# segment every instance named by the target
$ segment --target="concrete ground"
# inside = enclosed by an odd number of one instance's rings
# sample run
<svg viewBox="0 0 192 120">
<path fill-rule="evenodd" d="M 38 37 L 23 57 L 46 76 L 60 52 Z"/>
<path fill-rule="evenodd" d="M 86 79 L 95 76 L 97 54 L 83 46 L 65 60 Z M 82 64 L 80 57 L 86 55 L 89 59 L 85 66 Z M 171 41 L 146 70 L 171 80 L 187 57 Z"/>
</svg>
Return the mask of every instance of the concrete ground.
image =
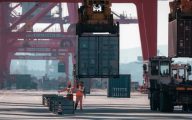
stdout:
<svg viewBox="0 0 192 120">
<path fill-rule="evenodd" d="M 93 119 L 119 119 L 142 120 L 160 120 L 167 119 L 171 120 L 180 119 L 182 120 L 187 119 L 192 119 L 192 113 L 186 113 L 182 112 L 180 107 L 176 107 L 174 113 L 166 113 L 156 112 L 150 111 L 147 95 L 142 94 L 138 93 L 132 93 L 130 98 L 106 98 L 106 91 L 102 90 L 94 90 L 91 95 L 88 95 L 84 100 L 84 111 L 77 110 L 74 115 L 57 115 L 52 113 L 48 111 L 48 108 L 43 106 L 41 99 L 41 95 L 45 93 L 58 93 L 55 91 L 30 91 L 18 90 L 16 91 L 0 91 L 0 120 L 49 120 L 61 120 L 65 119 L 70 120 Z"/>
</svg>

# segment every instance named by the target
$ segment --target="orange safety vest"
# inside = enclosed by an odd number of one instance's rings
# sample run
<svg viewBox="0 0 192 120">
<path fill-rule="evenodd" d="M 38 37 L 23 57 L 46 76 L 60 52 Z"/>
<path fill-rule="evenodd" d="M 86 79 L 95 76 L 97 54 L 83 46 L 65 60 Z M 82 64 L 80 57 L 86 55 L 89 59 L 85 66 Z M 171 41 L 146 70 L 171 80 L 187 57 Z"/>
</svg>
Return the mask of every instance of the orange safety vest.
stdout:
<svg viewBox="0 0 192 120">
<path fill-rule="evenodd" d="M 83 95 L 83 91 L 81 89 L 77 89 L 76 94 L 77 97 L 82 97 Z"/>
</svg>

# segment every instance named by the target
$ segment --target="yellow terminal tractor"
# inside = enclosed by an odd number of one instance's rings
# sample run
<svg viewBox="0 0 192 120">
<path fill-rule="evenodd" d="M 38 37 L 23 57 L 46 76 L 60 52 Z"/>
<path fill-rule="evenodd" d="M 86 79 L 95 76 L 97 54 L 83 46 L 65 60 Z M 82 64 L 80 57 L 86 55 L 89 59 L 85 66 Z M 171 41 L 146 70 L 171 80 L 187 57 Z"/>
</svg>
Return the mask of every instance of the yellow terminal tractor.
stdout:
<svg viewBox="0 0 192 120">
<path fill-rule="evenodd" d="M 149 92 L 150 104 L 151 110 L 159 110 L 162 112 L 171 112 L 174 110 L 174 106 L 182 106 L 184 112 L 185 111 L 191 111 L 192 109 L 192 81 L 188 79 L 190 78 L 187 76 L 191 75 L 191 66 L 188 64 L 172 64 L 173 62 L 171 58 L 167 57 L 158 56 L 158 57 L 151 58 L 149 61 L 148 69 L 150 85 L 149 86 Z"/>
<path fill-rule="evenodd" d="M 79 35 L 85 32 L 91 33 L 94 32 L 108 32 L 112 34 L 120 33 L 119 32 L 119 23 L 114 24 L 113 16 L 111 13 L 111 0 L 84 0 L 81 7 L 80 7 L 78 11 L 79 19 L 78 23 L 76 27 L 76 33 Z"/>
</svg>

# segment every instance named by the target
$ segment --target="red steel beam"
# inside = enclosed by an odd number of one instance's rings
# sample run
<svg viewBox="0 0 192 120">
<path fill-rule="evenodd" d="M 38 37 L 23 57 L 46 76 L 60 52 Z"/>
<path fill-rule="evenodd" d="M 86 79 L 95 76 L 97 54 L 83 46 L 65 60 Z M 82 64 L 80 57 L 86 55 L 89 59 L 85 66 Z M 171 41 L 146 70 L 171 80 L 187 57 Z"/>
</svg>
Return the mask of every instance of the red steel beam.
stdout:
<svg viewBox="0 0 192 120">
<path fill-rule="evenodd" d="M 47 12 L 51 10 L 57 3 L 49 3 L 49 5 L 44 8 L 41 12 L 28 21 L 26 23 L 23 27 L 18 30 L 22 32 L 23 31 L 25 31 L 30 30 L 34 24 L 44 16 L 48 13 Z"/>
<path fill-rule="evenodd" d="M 74 44 L 69 44 L 74 42 L 70 41 L 70 39 L 65 39 L 66 41 L 66 46 L 61 46 L 61 41 L 65 40 L 63 39 L 59 39 L 61 40 L 55 39 L 51 39 L 53 40 L 36 40 L 26 41 L 28 42 L 24 41 L 18 41 L 15 43 L 10 47 L 9 46 L 9 51 L 12 52 L 24 52 L 41 53 L 58 52 L 74 52 Z M 72 38 L 71 40 L 73 40 Z M 26 43 L 28 44 L 25 44 Z"/>
<path fill-rule="evenodd" d="M 18 4 L 11 8 L 11 12 L 12 11 L 17 8 L 17 7 L 21 5 L 19 2 Z"/>
<path fill-rule="evenodd" d="M 118 24 L 138 24 L 138 19 L 132 19 L 126 18 L 128 19 L 116 19 L 113 21 L 118 22 L 120 23 Z"/>
<path fill-rule="evenodd" d="M 75 38 L 77 37 L 73 34 L 69 34 L 68 32 L 62 32 L 64 33 L 60 32 L 11 32 L 9 35 L 10 38 L 19 39 L 66 39 L 71 38 Z"/>
<path fill-rule="evenodd" d="M 143 57 L 144 60 L 147 60 L 149 57 L 149 48 L 147 38 L 147 33 L 146 29 L 145 18 L 143 9 L 143 5 L 141 4 L 137 4 L 137 12 L 138 16 L 139 28 L 140 33 L 141 45 Z"/>
<path fill-rule="evenodd" d="M 70 77 L 69 72 L 69 53 L 66 53 L 65 57 L 64 57 L 65 71 L 66 75 L 66 79 L 69 80 L 69 75 Z"/>
<path fill-rule="evenodd" d="M 49 25 L 40 32 L 44 32 L 48 30 L 48 29 L 54 25 L 54 23 L 52 23 Z"/>
<path fill-rule="evenodd" d="M 8 25 L 8 20 L 9 10 L 10 12 L 9 7 L 9 3 L 1 3 L 0 6 L 0 89 L 3 88 L 3 83 L 5 80 L 8 73 L 9 75 L 10 69 L 9 71 L 10 67 L 10 63 L 11 61 L 8 56 L 9 52 L 8 54 L 8 47 L 9 47 L 7 43 L 8 40 L 6 36 L 8 32 L 7 28 L 9 24 Z"/>
<path fill-rule="evenodd" d="M 4 55 L 3 50 L 4 46 L 3 48 L 4 44 L 5 41 L 2 39 L 4 39 L 3 32 L 4 27 L 5 29 L 4 24 L 4 18 L 3 11 L 4 13 L 3 6 L 4 5 L 0 4 L 0 19 L 1 17 L 0 22 L 0 55 L 3 57 L 0 57 L 0 88 L 4 87 L 3 86 L 4 76 L 3 72 L 4 74 L 4 62 L 2 62 L 6 60 L 3 55 Z"/>
<path fill-rule="evenodd" d="M 28 56 L 18 55 L 10 55 L 10 58 L 13 59 L 19 59 L 24 60 L 22 59 L 29 60 L 60 60 L 64 61 L 64 62 L 69 64 L 68 61 L 70 60 L 67 60 L 67 57 L 69 57 L 69 53 L 67 51 L 66 54 L 61 56 L 57 55 L 59 56 L 32 56 L 26 55 Z"/>
<path fill-rule="evenodd" d="M 22 60 L 58 60 L 59 58 L 60 57 L 46 56 L 26 56 L 18 55 L 15 55 L 11 56 L 11 59 Z"/>
<path fill-rule="evenodd" d="M 58 17 L 45 16 L 36 23 L 61 23 L 62 22 L 64 24 L 68 23 L 67 17 L 66 19 L 64 19 L 66 18 L 62 19 Z M 14 22 L 15 19 L 19 19 L 21 17 L 14 17 L 16 16 L 10 18 L 11 22 Z"/>
<path fill-rule="evenodd" d="M 22 40 L 18 40 L 18 41 L 14 43 L 12 47 L 18 47 L 16 48 L 23 47 L 29 47 L 36 48 L 34 47 L 41 48 L 60 48 L 61 45 L 60 45 L 62 41 L 64 45 L 66 42 L 66 46 L 62 46 L 65 47 L 73 47 L 74 44 L 73 44 L 72 40 L 74 40 L 74 38 L 70 39 L 66 39 L 66 38 L 64 39 L 59 39 L 43 40 L 32 40 L 25 42 L 27 41 Z"/>
<path fill-rule="evenodd" d="M 62 12 L 63 14 L 62 9 L 62 5 L 63 4 L 59 3 L 59 17 L 62 21 Z M 61 32 L 64 32 L 64 29 L 63 24 L 65 23 L 61 22 L 59 23 Z"/>
<path fill-rule="evenodd" d="M 60 42 L 64 39 L 53 39 L 51 40 L 33 40 L 27 41 L 27 45 L 34 48 L 34 47 L 43 48 L 59 48 L 60 46 Z M 13 44 L 13 46 L 18 48 L 21 47 L 25 47 L 23 46 L 26 41 L 23 41 L 19 40 Z"/>
<path fill-rule="evenodd" d="M 149 49 L 149 58 L 153 57 L 157 55 L 157 5 L 158 7 L 157 2 L 157 0 L 148 0 L 148 2 L 143 2 L 143 9 L 145 17 L 145 21 L 146 27 L 147 37 Z"/>
<path fill-rule="evenodd" d="M 60 54 L 68 52 L 74 52 L 69 48 L 67 49 L 63 48 L 49 48 L 51 47 L 45 48 L 27 48 L 21 47 L 23 48 L 16 48 L 18 49 L 14 52 L 20 52 L 27 53 L 25 52 L 30 53 L 51 53 Z"/>
<path fill-rule="evenodd" d="M 60 2 L 75 3 L 80 3 L 84 0 L 1 0 L 1 2 Z M 140 0 L 111 0 L 113 4 L 114 3 L 134 3 L 138 1 L 142 1 Z"/>
<path fill-rule="evenodd" d="M 66 18 L 68 17 L 67 15 L 65 20 L 62 20 L 62 19 L 58 17 L 59 18 L 49 17 L 46 16 L 44 17 L 37 22 L 38 23 L 52 23 L 50 24 L 61 23 L 65 24 L 69 23 L 69 20 Z M 124 19 L 114 19 L 115 21 L 120 23 L 121 24 L 127 24 L 134 23 L 138 23 L 138 20 L 135 18 L 128 18 Z M 20 17 L 12 17 L 11 20 L 12 22 L 14 19 L 18 19 Z"/>
<path fill-rule="evenodd" d="M 69 20 L 70 24 L 76 24 L 78 21 L 78 3 L 67 3 L 68 12 L 69 16 Z"/>
<path fill-rule="evenodd" d="M 24 14 L 11 25 L 10 30 L 14 29 L 17 25 L 23 21 L 30 15 L 38 8 L 43 4 L 41 3 L 37 3 L 37 4 Z"/>
<path fill-rule="evenodd" d="M 145 0 L 140 0 L 143 2 L 139 2 L 136 4 L 138 16 L 139 26 L 140 34 L 141 38 L 141 42 L 143 57 L 144 60 L 149 60 L 149 58 L 150 58 L 157 55 L 157 0 L 148 0 L 148 2 L 145 2 Z"/>
</svg>

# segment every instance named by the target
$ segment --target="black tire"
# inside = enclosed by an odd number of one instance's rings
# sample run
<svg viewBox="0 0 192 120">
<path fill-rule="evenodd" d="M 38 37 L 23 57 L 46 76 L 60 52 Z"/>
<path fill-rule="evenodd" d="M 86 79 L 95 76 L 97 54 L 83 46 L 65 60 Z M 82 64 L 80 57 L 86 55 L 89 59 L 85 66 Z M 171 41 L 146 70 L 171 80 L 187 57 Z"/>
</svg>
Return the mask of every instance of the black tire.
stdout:
<svg viewBox="0 0 192 120">
<path fill-rule="evenodd" d="M 158 98 L 157 92 L 153 92 L 151 95 L 150 103 L 150 107 L 152 111 L 156 111 L 158 109 L 157 96 Z"/>
<path fill-rule="evenodd" d="M 161 92 L 160 95 L 160 111 L 163 112 L 173 112 L 173 107 L 172 102 L 170 98 L 172 98 L 170 96 L 163 92 Z"/>
<path fill-rule="evenodd" d="M 192 111 L 192 105 L 189 105 L 189 111 Z"/>
<path fill-rule="evenodd" d="M 153 101 L 152 94 L 151 92 L 150 103 L 150 109 L 153 110 Z"/>
<path fill-rule="evenodd" d="M 174 106 L 172 105 L 170 105 L 168 111 L 166 112 L 173 112 L 174 110 Z"/>
<path fill-rule="evenodd" d="M 187 110 L 189 109 L 187 105 L 183 105 L 182 107 L 182 111 L 185 112 L 189 111 Z"/>
<path fill-rule="evenodd" d="M 166 99 L 163 93 L 160 93 L 160 110 L 161 112 L 165 112 L 166 111 L 166 107 L 165 102 L 166 104 Z"/>
</svg>

